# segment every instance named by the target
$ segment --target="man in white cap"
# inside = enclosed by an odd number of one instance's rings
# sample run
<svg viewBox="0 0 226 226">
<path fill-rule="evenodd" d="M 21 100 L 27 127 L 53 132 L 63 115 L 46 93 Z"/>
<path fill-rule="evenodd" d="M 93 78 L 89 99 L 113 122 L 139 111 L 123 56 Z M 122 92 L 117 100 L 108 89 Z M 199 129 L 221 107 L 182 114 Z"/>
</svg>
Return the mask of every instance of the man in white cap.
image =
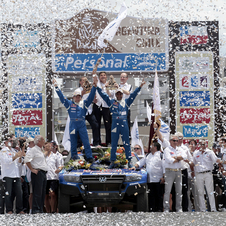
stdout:
<svg viewBox="0 0 226 226">
<path fill-rule="evenodd" d="M 116 90 L 115 97 L 116 95 L 116 99 L 110 99 L 108 95 L 101 90 L 101 88 L 97 87 L 97 90 L 99 94 L 107 104 L 109 107 L 112 114 L 112 118 L 111 137 L 111 147 L 112 145 L 111 154 L 111 163 L 110 168 L 114 168 L 115 165 L 114 162 L 116 159 L 116 153 L 119 136 L 121 134 L 125 150 L 127 161 L 128 159 L 128 167 L 131 168 L 131 151 L 129 137 L 129 130 L 127 122 L 127 115 L 129 108 L 133 102 L 140 91 L 142 87 L 145 83 L 145 81 L 142 81 L 141 85 L 126 99 L 123 98 L 123 91 L 120 89 Z"/>
<path fill-rule="evenodd" d="M 97 83 L 97 79 L 98 78 L 94 77 L 93 82 L 93 86 L 89 95 L 87 99 L 82 101 L 81 90 L 76 89 L 73 95 L 73 100 L 68 100 L 63 94 L 59 88 L 57 83 L 55 79 L 53 79 L 53 83 L 55 87 L 57 93 L 59 97 L 61 102 L 63 103 L 67 110 L 69 114 L 70 120 L 70 128 L 69 126 L 71 145 L 71 155 L 72 159 L 79 159 L 78 155 L 77 154 L 77 135 L 79 132 L 79 135 L 84 145 L 85 152 L 87 161 L 92 162 L 93 158 L 92 153 L 90 146 L 87 130 L 85 120 L 86 113 L 89 106 L 92 102 L 94 98 L 96 90 Z"/>
</svg>

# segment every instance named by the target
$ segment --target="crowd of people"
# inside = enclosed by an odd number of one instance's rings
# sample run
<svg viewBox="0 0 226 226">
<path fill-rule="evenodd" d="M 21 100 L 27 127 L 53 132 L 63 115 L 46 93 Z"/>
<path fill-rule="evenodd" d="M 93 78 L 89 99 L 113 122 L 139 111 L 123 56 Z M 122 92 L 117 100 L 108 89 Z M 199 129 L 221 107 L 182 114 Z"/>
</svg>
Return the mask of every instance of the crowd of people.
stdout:
<svg viewBox="0 0 226 226">
<path fill-rule="evenodd" d="M 15 213 L 21 214 L 30 213 L 42 213 L 45 205 L 45 212 L 50 213 L 57 212 L 57 206 L 58 178 L 58 174 L 64 166 L 64 162 L 62 154 L 58 150 L 58 146 L 55 141 L 45 142 L 45 140 L 40 134 L 34 138 L 22 138 L 24 137 L 16 138 L 13 134 L 7 136 L 4 141 L 4 145 L 1 149 L 0 156 L 1 169 L 0 192 L 0 214 L 6 213 L 10 214 Z"/>
<path fill-rule="evenodd" d="M 61 91 L 55 79 L 53 81 L 57 94 L 67 110 L 70 118 L 70 126 L 71 156 L 73 160 L 79 159 L 77 148 L 84 144 L 86 159 L 91 164 L 94 160 L 88 137 L 85 119 L 90 123 L 93 133 L 93 146 L 101 147 L 100 131 L 101 119 L 103 115 L 106 136 L 105 145 L 112 147 L 110 168 L 114 168 L 119 135 L 121 134 L 129 169 L 146 167 L 148 175 L 149 210 L 163 212 L 175 211 L 179 212 L 194 211 L 226 211 L 226 154 L 226 138 L 222 138 L 219 143 L 213 145 L 212 150 L 208 149 L 208 141 L 200 139 L 198 142 L 192 138 L 186 146 L 183 141 L 183 134 L 179 132 L 170 135 L 169 141 L 164 139 L 158 128 L 156 132 L 158 139 L 154 141 L 150 147 L 150 154 L 147 147 L 142 148 L 140 144 L 134 145 L 134 151 L 139 156 L 144 154 L 134 166 L 131 165 L 131 151 L 129 135 L 130 127 L 130 106 L 145 83 L 141 83 L 140 87 L 132 91 L 132 86 L 127 83 L 128 76 L 125 72 L 120 75 L 120 84 L 114 83 L 110 90 L 106 72 L 100 72 L 98 77 L 96 71 L 101 59 L 99 59 L 93 71 L 93 87 L 84 76 L 80 80 L 80 87 L 76 89 L 71 100 L 65 97 Z M 17 138 L 12 134 L 5 138 L 0 154 L 1 173 L 0 178 L 0 213 L 40 213 L 44 212 L 53 213 L 57 212 L 58 174 L 64 166 L 64 161 L 62 155 L 58 150 L 58 146 L 54 141 L 48 142 L 40 135 L 34 138 Z M 88 91 L 87 84 L 91 87 Z"/>
<path fill-rule="evenodd" d="M 179 132 L 170 135 L 169 141 L 165 140 L 164 139 L 158 130 L 158 140 L 155 140 L 151 147 L 151 152 L 146 155 L 131 169 L 140 168 L 146 166 L 148 177 L 149 199 L 149 205 L 150 211 L 165 212 L 174 211 L 178 212 L 199 211 L 203 212 L 208 211 L 225 211 L 226 204 L 225 200 L 226 192 L 225 194 L 226 185 L 225 181 L 226 171 L 226 159 L 225 154 L 226 142 L 226 138 L 221 138 L 218 144 L 214 143 L 212 150 L 208 148 L 208 141 L 203 139 L 198 140 L 198 142 L 192 138 L 186 146 L 183 142 L 183 134 Z"/>
</svg>

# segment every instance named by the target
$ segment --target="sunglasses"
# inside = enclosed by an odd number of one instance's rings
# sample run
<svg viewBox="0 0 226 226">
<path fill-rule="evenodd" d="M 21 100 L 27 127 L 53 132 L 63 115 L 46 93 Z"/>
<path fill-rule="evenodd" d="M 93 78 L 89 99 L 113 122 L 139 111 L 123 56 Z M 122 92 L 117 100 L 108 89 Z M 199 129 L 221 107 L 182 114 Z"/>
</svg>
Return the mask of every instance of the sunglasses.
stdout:
<svg viewBox="0 0 226 226">
<path fill-rule="evenodd" d="M 174 142 L 178 142 L 178 140 L 171 140 Z"/>
<path fill-rule="evenodd" d="M 134 150 L 139 150 L 141 148 L 134 148 Z"/>
</svg>

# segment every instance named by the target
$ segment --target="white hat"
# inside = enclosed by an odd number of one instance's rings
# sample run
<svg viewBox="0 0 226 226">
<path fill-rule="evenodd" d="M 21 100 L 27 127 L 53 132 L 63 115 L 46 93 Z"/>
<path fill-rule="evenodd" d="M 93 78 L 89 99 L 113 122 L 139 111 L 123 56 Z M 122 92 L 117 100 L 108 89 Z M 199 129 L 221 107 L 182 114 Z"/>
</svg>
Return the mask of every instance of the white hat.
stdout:
<svg viewBox="0 0 226 226">
<path fill-rule="evenodd" d="M 123 93 L 122 89 L 118 88 L 120 89 L 117 89 L 115 93 L 120 92 L 123 94 Z"/>
<path fill-rule="evenodd" d="M 75 96 L 80 95 L 81 97 L 81 90 L 80 89 L 76 89 L 73 94 L 73 96 Z"/>
<path fill-rule="evenodd" d="M 29 143 L 35 140 L 31 137 L 30 137 L 26 139 L 26 143 Z"/>
</svg>

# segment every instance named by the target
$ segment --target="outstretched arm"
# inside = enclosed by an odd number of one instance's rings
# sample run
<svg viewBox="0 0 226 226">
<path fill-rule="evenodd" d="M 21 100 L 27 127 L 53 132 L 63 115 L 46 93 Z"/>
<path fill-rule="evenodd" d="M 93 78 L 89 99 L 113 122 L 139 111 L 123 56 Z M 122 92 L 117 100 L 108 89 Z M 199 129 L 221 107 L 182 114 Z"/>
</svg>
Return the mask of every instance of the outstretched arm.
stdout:
<svg viewBox="0 0 226 226">
<path fill-rule="evenodd" d="M 130 94 L 129 98 L 127 100 L 126 98 L 126 103 L 128 107 L 131 105 L 140 91 L 142 87 L 146 82 L 143 80 L 141 84 L 138 88 L 136 88 L 134 92 Z"/>
<path fill-rule="evenodd" d="M 100 62 L 101 62 L 101 58 L 100 57 L 97 61 L 97 62 L 93 69 L 92 73 L 93 75 L 96 74 L 97 69 Z"/>
<path fill-rule="evenodd" d="M 88 97 L 84 102 L 85 102 L 86 107 L 90 107 L 89 106 L 92 102 L 94 99 L 96 91 L 97 84 L 98 80 L 96 76 L 94 76 L 93 79 L 93 86 L 90 93 Z"/>
<path fill-rule="evenodd" d="M 57 93 L 59 97 L 61 102 L 63 103 L 67 110 L 70 106 L 70 102 L 63 94 L 59 88 L 57 83 L 55 78 L 54 80 L 53 78 L 53 81 L 52 82 L 55 87 L 56 90 L 56 94 Z"/>
</svg>

